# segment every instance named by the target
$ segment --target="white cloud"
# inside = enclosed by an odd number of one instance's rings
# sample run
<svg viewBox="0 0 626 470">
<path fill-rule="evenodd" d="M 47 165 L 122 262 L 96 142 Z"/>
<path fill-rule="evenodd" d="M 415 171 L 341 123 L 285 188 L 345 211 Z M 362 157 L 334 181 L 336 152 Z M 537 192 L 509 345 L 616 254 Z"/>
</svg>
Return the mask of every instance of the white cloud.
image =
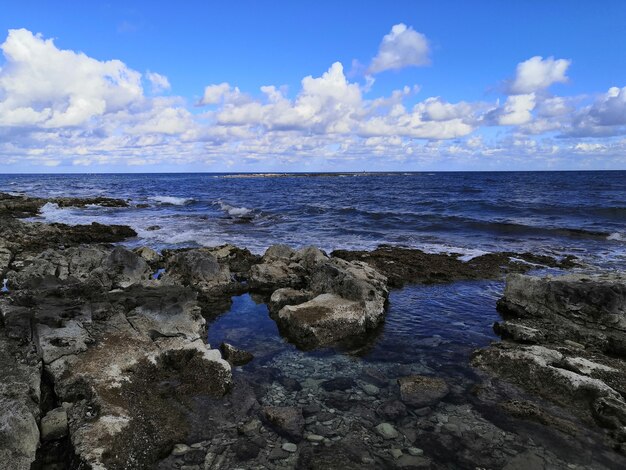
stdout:
<svg viewBox="0 0 626 470">
<path fill-rule="evenodd" d="M 535 56 L 527 60 L 518 64 L 516 76 L 509 88 L 510 94 L 527 94 L 545 89 L 555 83 L 564 83 L 568 81 L 566 73 L 572 61 L 564 59 L 555 59 L 551 57 L 544 59 L 540 56 Z"/>
<path fill-rule="evenodd" d="M 229 84 L 225 82 L 220 84 L 210 85 L 205 88 L 203 98 L 201 99 L 199 104 L 204 105 L 211 105 L 220 103 L 227 94 L 231 92 L 231 88 Z"/>
<path fill-rule="evenodd" d="M 529 94 L 509 96 L 499 113 L 498 120 L 498 124 L 507 126 L 510 125 L 519 125 L 527 123 L 532 120 L 532 111 L 535 107 L 535 96 L 534 92 Z"/>
<path fill-rule="evenodd" d="M 83 125 L 92 118 L 124 109 L 142 98 L 141 75 L 118 60 L 98 61 L 83 54 L 56 48 L 51 38 L 47 40 L 24 29 L 10 30 L 6 40 L 1 46 L 6 62 L 0 71 L 0 126 L 18 126 L 33 125 L 45 128 L 56 128 Z"/>
<path fill-rule="evenodd" d="M 567 134 L 571 136 L 583 137 L 592 136 L 605 136 L 622 135 L 626 134 L 626 87 L 621 88 L 617 87 L 611 87 L 607 92 L 601 95 L 591 104 L 580 109 L 574 113 L 573 122 L 571 128 Z"/>
<path fill-rule="evenodd" d="M 150 81 L 152 88 L 153 93 L 157 94 L 167 90 L 171 89 L 170 83 L 167 77 L 163 75 L 156 73 L 148 71 L 146 74 L 146 78 Z"/>
<path fill-rule="evenodd" d="M 390 33 L 384 36 L 379 48 L 377 55 L 373 58 L 368 70 L 369 73 L 374 74 L 387 70 L 397 70 L 411 66 L 421 66 L 428 65 L 430 61 L 429 55 L 430 49 L 427 37 L 402 23 L 393 26 Z"/>
<path fill-rule="evenodd" d="M 321 74 L 303 77 L 300 88 L 289 94 L 285 86 L 269 85 L 260 87 L 260 92 L 249 94 L 226 82 L 207 86 L 198 104 L 207 108 L 195 109 L 185 99 L 174 95 L 157 96 L 170 87 L 166 77 L 149 71 L 143 76 L 117 60 L 99 61 L 77 52 L 57 48 L 53 41 L 23 30 L 12 30 L 1 47 L 5 60 L 0 69 L 0 160 L 4 165 L 56 166 L 61 172 L 69 165 L 111 167 L 157 165 L 212 165 L 211 169 L 271 168 L 303 170 L 324 162 L 325 168 L 345 169 L 359 160 L 389 164 L 437 164 L 442 161 L 470 162 L 474 165 L 506 165 L 510 157 L 521 165 L 526 158 L 551 158 L 553 162 L 572 154 L 593 158 L 597 156 L 626 164 L 626 141 L 605 136 L 626 135 L 626 88 L 615 87 L 596 97 L 551 97 L 545 89 L 549 84 L 566 79 L 565 72 L 530 73 L 526 64 L 516 80 L 534 91 L 509 95 L 502 105 L 482 102 L 448 102 L 442 97 L 419 97 L 419 85 L 404 86 L 385 96 L 373 96 L 373 78 L 347 79 L 342 63 L 336 62 Z M 394 28 L 380 51 L 420 34 L 408 28 Z M 488 138 L 480 132 L 486 126 L 510 126 Z M 141 84 L 144 78 L 154 92 L 146 96 Z M 556 59 L 538 60 L 542 65 L 552 62 L 552 68 L 559 69 Z M 416 65 L 416 58 L 389 62 Z M 593 138 L 603 135 L 602 148 Z M 556 133 L 569 139 L 554 139 Z M 397 53 L 402 47 L 389 48 Z"/>
</svg>

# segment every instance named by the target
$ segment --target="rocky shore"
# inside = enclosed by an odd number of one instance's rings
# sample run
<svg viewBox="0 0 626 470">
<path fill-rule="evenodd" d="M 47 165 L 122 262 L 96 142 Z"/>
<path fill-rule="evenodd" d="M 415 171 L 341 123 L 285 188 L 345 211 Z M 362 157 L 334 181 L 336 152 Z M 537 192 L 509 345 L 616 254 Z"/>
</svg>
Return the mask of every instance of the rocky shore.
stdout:
<svg viewBox="0 0 626 470">
<path fill-rule="evenodd" d="M 272 246 L 261 256 L 233 246 L 157 251 L 147 247 L 130 250 L 118 243 L 137 235 L 130 227 L 101 225 L 73 226 L 26 221 L 49 202 L 64 206 L 104 205 L 123 208 L 128 202 L 114 199 L 44 199 L 0 194 L 0 276 L 6 280 L 0 303 L 0 469 L 72 469 L 365 468 L 579 468 L 583 468 L 529 440 L 520 441 L 511 422 L 545 429 L 546 441 L 573 448 L 585 441 L 602 450 L 582 452 L 578 461 L 593 462 L 596 468 L 620 468 L 626 449 L 626 365 L 626 279 L 622 276 L 539 278 L 522 274 L 541 266 L 565 269 L 576 265 L 572 257 L 559 260 L 531 254 L 496 253 L 463 261 L 460 256 L 431 254 L 417 250 L 383 247 L 371 252 L 337 251 L 329 255 L 313 246 L 297 250 L 283 245 Z M 437 283 L 502 277 L 508 273 L 507 286 L 499 307 L 505 319 L 494 327 L 503 340 L 473 355 L 480 384 L 415 363 L 387 367 L 362 364 L 349 354 L 339 355 L 331 362 L 316 354 L 304 355 L 306 365 L 287 353 L 262 364 L 236 344 L 207 345 L 206 334 L 211 321 L 229 308 L 232 296 L 250 292 L 266 305 L 282 336 L 302 352 L 332 347 L 355 351 L 374 338 L 384 323 L 390 290 L 411 283 Z M 464 390 L 474 388 L 472 403 L 468 403 Z"/>
</svg>

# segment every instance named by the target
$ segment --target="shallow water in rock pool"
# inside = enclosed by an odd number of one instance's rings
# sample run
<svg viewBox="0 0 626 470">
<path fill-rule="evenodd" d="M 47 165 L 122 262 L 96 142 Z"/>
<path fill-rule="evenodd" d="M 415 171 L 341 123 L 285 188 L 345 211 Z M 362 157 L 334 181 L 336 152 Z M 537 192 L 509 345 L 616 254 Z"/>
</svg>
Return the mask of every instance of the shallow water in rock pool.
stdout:
<svg viewBox="0 0 626 470">
<path fill-rule="evenodd" d="M 578 430 L 572 435 L 524 420 L 520 420 L 500 411 L 497 404 L 503 396 L 476 398 L 476 390 L 484 376 L 470 366 L 471 352 L 497 339 L 492 329 L 493 322 L 499 319 L 495 306 L 504 286 L 502 281 L 471 281 L 440 285 L 413 285 L 391 292 L 385 323 L 359 348 L 301 351 L 282 338 L 262 299 L 247 294 L 232 298 L 231 309 L 209 323 L 208 341 L 214 348 L 224 341 L 255 354 L 255 359 L 247 365 L 233 369 L 237 387 L 245 382 L 253 385 L 260 406 L 298 406 L 307 410 L 304 438 L 296 453 L 283 452 L 281 446 L 291 440 L 261 428 L 260 435 L 251 438 L 267 442 L 267 446 L 241 468 L 342 468 L 350 462 L 360 462 L 354 468 L 490 468 L 523 469 L 546 468 L 623 468 L 624 459 L 602 445 L 602 436 L 550 404 L 542 404 L 557 415 L 562 414 Z M 399 403 L 398 377 L 419 374 L 444 378 L 451 391 L 439 404 L 423 409 L 410 409 Z M 397 438 L 382 438 L 376 427 L 386 421 L 399 433 Z M 507 398 L 526 399 L 521 391 L 503 384 Z M 239 396 L 233 398 L 229 406 L 238 407 Z"/>
</svg>

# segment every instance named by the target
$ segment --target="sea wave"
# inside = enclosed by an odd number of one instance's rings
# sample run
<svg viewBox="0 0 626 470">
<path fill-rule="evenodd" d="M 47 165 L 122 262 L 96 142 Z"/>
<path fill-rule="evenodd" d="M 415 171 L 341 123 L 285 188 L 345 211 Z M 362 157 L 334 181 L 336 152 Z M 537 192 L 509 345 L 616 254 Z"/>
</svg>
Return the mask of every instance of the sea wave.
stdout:
<svg viewBox="0 0 626 470">
<path fill-rule="evenodd" d="M 626 237 L 625 234 L 618 232 L 614 232 L 607 236 L 607 240 L 620 241 L 626 241 Z"/>
<path fill-rule="evenodd" d="M 183 206 L 194 202 L 194 198 L 189 198 L 169 196 L 154 196 L 149 198 L 149 199 L 158 203 L 162 205 L 166 205 Z"/>
<path fill-rule="evenodd" d="M 253 210 L 245 207 L 237 207 L 229 204 L 222 201 L 218 201 L 218 204 L 221 210 L 228 214 L 229 216 L 237 218 L 243 218 L 248 219 L 253 217 Z"/>
<path fill-rule="evenodd" d="M 75 225 L 79 222 L 72 216 L 72 212 L 71 208 L 67 207 L 61 208 L 58 204 L 49 202 L 42 206 L 38 214 L 48 222 L 65 223 L 71 225 Z"/>
</svg>

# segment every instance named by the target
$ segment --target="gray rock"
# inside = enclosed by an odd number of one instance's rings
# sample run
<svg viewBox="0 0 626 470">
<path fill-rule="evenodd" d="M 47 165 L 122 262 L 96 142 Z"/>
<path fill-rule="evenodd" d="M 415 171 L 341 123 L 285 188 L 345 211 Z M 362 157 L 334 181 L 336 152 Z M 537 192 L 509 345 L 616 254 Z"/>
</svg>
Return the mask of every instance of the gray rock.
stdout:
<svg viewBox="0 0 626 470">
<path fill-rule="evenodd" d="M 568 339 L 585 345 L 590 344 L 607 352 L 618 354 L 626 354 L 626 275 L 617 273 L 593 276 L 575 275 L 543 278 L 525 275 L 514 274 L 507 276 L 507 280 L 504 295 L 498 304 L 499 309 L 524 318 L 533 318 L 551 322 L 555 326 L 548 331 L 552 336 L 557 335 L 561 340 Z"/>
<path fill-rule="evenodd" d="M 166 261 L 166 272 L 162 279 L 162 283 L 178 283 L 191 286 L 207 292 L 220 292 L 231 287 L 234 282 L 231 277 L 231 273 L 228 264 L 221 264 L 213 253 L 206 249 L 193 249 L 176 253 L 168 257 Z"/>
<path fill-rule="evenodd" d="M 14 343 L 6 339 L 0 329 L 0 384 L 0 468 L 13 469 L 29 469 L 35 458 L 40 436 L 37 420 L 39 414 L 40 386 L 41 370 L 40 361 L 24 362 L 18 361 L 12 351 Z"/>
<path fill-rule="evenodd" d="M 281 288 L 272 293 L 268 306 L 271 312 L 277 312 L 285 306 L 290 305 L 297 305 L 309 301 L 315 294 L 305 290 L 298 290 L 290 288 Z"/>
<path fill-rule="evenodd" d="M 60 439 L 66 436 L 68 432 L 68 420 L 65 408 L 59 407 L 48 412 L 41 420 L 40 426 L 41 434 L 41 438 L 43 441 Z"/>
<path fill-rule="evenodd" d="M 228 343 L 223 343 L 220 345 L 220 349 L 223 358 L 233 366 L 241 366 L 246 364 L 253 360 L 254 356 L 250 353 L 246 351 L 237 348 Z"/>
<path fill-rule="evenodd" d="M 297 446 L 296 444 L 287 442 L 288 443 L 285 443 L 281 446 L 282 450 L 283 450 L 290 453 L 295 453 L 297 450 Z"/>
<path fill-rule="evenodd" d="M 162 257 L 154 250 L 148 247 L 143 246 L 134 250 L 134 252 L 138 255 L 148 263 L 150 264 L 158 262 Z"/>
<path fill-rule="evenodd" d="M 399 435 L 398 431 L 389 423 L 382 423 L 377 425 L 375 429 L 379 435 L 385 439 L 396 439 Z"/>
</svg>

